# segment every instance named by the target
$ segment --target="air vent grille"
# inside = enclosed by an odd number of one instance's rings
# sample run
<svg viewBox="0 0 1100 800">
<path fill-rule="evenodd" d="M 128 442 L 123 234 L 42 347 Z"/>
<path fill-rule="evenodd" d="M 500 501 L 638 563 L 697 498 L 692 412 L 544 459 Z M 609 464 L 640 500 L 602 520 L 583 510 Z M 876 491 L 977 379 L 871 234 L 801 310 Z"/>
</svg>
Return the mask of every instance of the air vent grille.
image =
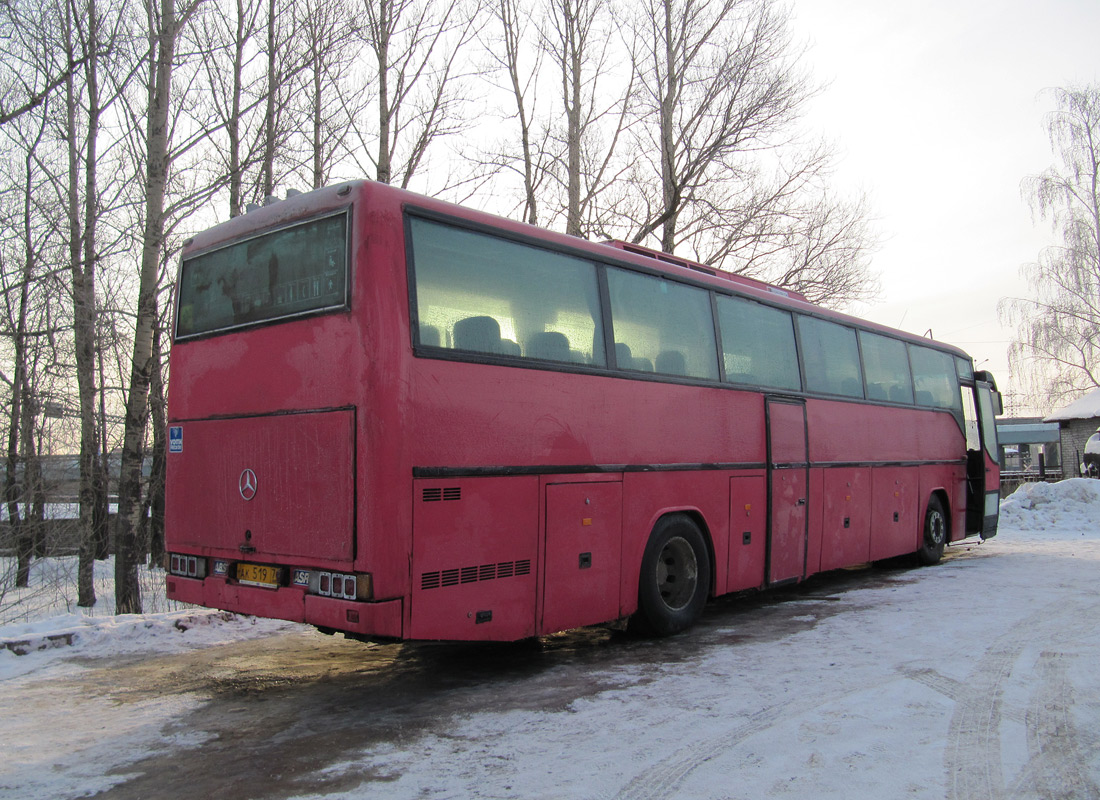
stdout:
<svg viewBox="0 0 1100 800">
<path fill-rule="evenodd" d="M 529 575 L 531 570 L 531 563 L 529 559 L 516 561 L 463 567 L 423 573 L 421 586 L 422 590 L 434 589 L 476 582 Z"/>
<path fill-rule="evenodd" d="M 461 487 L 435 487 L 431 488 L 424 488 L 422 491 L 422 502 L 452 501 L 461 499 Z"/>
</svg>

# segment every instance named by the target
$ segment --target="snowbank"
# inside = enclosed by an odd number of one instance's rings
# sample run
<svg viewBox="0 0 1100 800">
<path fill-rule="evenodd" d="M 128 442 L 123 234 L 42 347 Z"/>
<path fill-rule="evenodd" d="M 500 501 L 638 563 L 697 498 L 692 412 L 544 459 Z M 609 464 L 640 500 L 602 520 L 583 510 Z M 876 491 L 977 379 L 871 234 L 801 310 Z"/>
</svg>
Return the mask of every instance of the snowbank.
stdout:
<svg viewBox="0 0 1100 800">
<path fill-rule="evenodd" d="M 999 530 L 1012 529 L 1023 531 L 1057 531 L 1061 533 L 1096 532 L 1100 527 L 1100 481 L 1086 478 L 1074 478 L 1051 484 L 1044 482 L 1025 484 L 1001 503 Z"/>
<path fill-rule="evenodd" d="M 285 628 L 294 627 L 293 623 L 249 617 L 216 610 L 198 608 L 191 610 L 138 615 L 119 615 L 108 617 L 94 617 L 79 613 L 61 615 L 29 623 L 19 623 L 0 626 L 0 680 L 33 671 L 63 654 L 58 647 L 70 654 L 77 648 L 81 656 L 98 656 L 137 652 L 174 652 L 273 634 Z"/>
</svg>

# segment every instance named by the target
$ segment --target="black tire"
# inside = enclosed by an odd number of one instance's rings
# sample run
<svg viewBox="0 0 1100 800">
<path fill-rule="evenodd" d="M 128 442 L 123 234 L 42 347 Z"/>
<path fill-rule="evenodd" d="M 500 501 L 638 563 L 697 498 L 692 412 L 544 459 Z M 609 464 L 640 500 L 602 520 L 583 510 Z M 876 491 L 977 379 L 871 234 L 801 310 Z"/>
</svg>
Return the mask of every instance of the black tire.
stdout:
<svg viewBox="0 0 1100 800">
<path fill-rule="evenodd" d="M 921 565 L 934 565 L 941 560 L 948 537 L 948 520 L 939 497 L 934 496 L 930 498 L 926 511 L 921 549 L 917 551 L 917 559 Z"/>
<path fill-rule="evenodd" d="M 655 636 L 668 636 L 681 632 L 695 623 L 701 614 L 709 593 L 711 568 L 708 548 L 700 530 L 690 518 L 680 513 L 661 518 L 652 532 L 643 555 L 640 576 L 638 610 L 631 620 L 632 628 L 644 634 Z"/>
</svg>

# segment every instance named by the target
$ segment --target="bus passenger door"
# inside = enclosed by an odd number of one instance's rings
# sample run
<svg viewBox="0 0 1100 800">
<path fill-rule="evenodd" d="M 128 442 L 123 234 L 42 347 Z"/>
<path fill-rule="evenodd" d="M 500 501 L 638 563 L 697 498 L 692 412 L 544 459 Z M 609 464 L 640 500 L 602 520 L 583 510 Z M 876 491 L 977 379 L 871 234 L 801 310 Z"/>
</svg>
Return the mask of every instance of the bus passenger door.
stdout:
<svg viewBox="0 0 1100 800">
<path fill-rule="evenodd" d="M 983 539 L 996 535 L 999 506 L 999 447 L 996 435 L 995 417 L 1001 410 L 1001 399 L 988 373 L 979 372 L 973 385 L 964 384 L 962 388 L 967 454 L 966 489 L 966 535 L 981 534 Z"/>
<path fill-rule="evenodd" d="M 781 398 L 766 398 L 766 416 L 767 432 L 769 527 L 767 553 L 767 583 L 771 585 L 800 580 L 805 574 L 807 536 L 808 466 L 806 413 L 804 401 Z"/>
<path fill-rule="evenodd" d="M 1000 456 L 995 417 L 1003 412 L 1003 401 L 989 372 L 975 372 L 976 382 L 975 387 L 982 446 L 980 464 L 975 471 L 980 473 L 981 480 L 980 491 L 976 498 L 975 506 L 981 510 L 981 538 L 986 539 L 996 535 L 998 524 L 1000 492 Z M 968 522 L 971 511 L 968 505 Z M 969 457 L 968 453 L 968 478 L 969 474 Z"/>
</svg>

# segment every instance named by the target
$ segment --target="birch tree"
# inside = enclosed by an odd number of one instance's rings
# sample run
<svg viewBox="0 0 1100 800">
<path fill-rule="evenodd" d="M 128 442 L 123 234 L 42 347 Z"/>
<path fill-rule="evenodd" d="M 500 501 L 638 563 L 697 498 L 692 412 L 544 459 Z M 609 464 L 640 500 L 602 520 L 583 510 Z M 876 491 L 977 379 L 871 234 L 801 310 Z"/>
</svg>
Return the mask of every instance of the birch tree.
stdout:
<svg viewBox="0 0 1100 800">
<path fill-rule="evenodd" d="M 1010 348 L 1010 362 L 1014 373 L 1030 372 L 1041 394 L 1051 403 L 1063 403 L 1100 386 L 1100 85 L 1054 89 L 1051 93 L 1056 107 L 1045 122 L 1056 162 L 1047 172 L 1024 179 L 1021 191 L 1038 217 L 1049 222 L 1058 241 L 1040 253 L 1037 261 L 1022 268 L 1032 293 L 1030 297 L 1002 299 L 999 309 L 1003 321 L 1016 327 L 1016 338 Z"/>
<path fill-rule="evenodd" d="M 475 15 L 466 0 L 363 0 L 363 38 L 374 60 L 376 95 L 376 129 L 357 124 L 354 131 L 362 152 L 371 163 L 378 181 L 408 188 L 414 176 L 421 170 L 434 143 L 463 129 L 462 109 L 465 101 L 459 85 L 463 78 L 465 51 L 474 34 Z"/>
<path fill-rule="evenodd" d="M 665 253 L 687 248 L 691 255 L 714 266 L 763 278 L 835 306 L 873 294 L 876 284 L 866 265 L 873 242 L 864 201 L 837 199 L 826 189 L 830 157 L 826 146 L 801 144 L 796 129 L 802 107 L 815 90 L 798 64 L 799 53 L 790 40 L 785 10 L 771 0 L 648 0 L 634 20 L 641 85 L 642 122 L 638 125 L 635 147 L 641 156 L 632 176 L 633 193 L 623 206 L 629 238 L 636 244 L 652 240 Z"/>
<path fill-rule="evenodd" d="M 101 211 L 98 172 L 99 126 L 104 109 L 100 96 L 100 18 L 97 0 L 88 0 L 80 10 L 67 3 L 64 10 L 64 45 L 68 63 L 83 62 L 82 85 L 78 87 L 75 75 L 70 73 L 65 82 L 65 137 L 68 155 L 66 206 L 68 213 L 68 243 L 74 308 L 73 323 L 81 430 L 79 503 L 81 536 L 78 571 L 78 605 L 89 608 L 95 604 L 93 563 L 96 556 L 105 555 L 106 535 L 106 466 L 100 459 L 100 441 L 96 421 L 97 396 L 101 390 L 96 381 L 97 324 L 96 275 L 98 263 L 96 234 Z"/>
<path fill-rule="evenodd" d="M 495 0 L 488 8 L 492 21 L 481 44 L 491 60 L 490 76 L 503 76 L 503 81 L 495 85 L 510 98 L 503 117 L 502 124 L 515 126 L 515 137 L 508 135 L 494 139 L 490 145 L 493 151 L 480 156 L 491 168 L 517 174 L 522 180 L 522 198 L 519 209 L 521 218 L 532 225 L 539 225 L 541 205 L 539 195 L 549 176 L 553 157 L 548 147 L 549 126 L 540 123 L 539 82 L 543 61 L 543 49 L 533 45 L 538 41 L 529 7 L 518 0 Z"/>
<path fill-rule="evenodd" d="M 244 210 L 246 175 L 259 160 L 257 149 L 251 145 L 260 138 L 258 122 L 253 113 L 257 106 L 264 102 L 263 75 L 258 68 L 262 53 L 254 46 L 254 40 L 261 28 L 260 13 L 263 4 L 239 0 L 206 5 L 205 13 L 199 14 L 194 28 L 195 48 L 201 55 L 204 77 L 210 100 L 210 132 L 224 131 L 226 145 L 211 149 L 208 156 L 218 164 L 228 186 L 229 198 L 229 216 L 239 216 Z"/>
<path fill-rule="evenodd" d="M 141 539 L 141 475 L 148 414 L 149 391 L 154 365 L 154 329 L 158 320 L 157 298 L 165 238 L 165 201 L 172 156 L 169 128 L 174 63 L 180 32 L 202 0 L 188 0 L 177 10 L 174 0 L 160 0 L 159 5 L 149 7 L 149 29 L 153 43 L 149 57 L 153 70 L 149 89 L 148 124 L 145 142 L 144 216 L 134 344 L 126 405 L 124 441 L 121 456 L 115 577 L 116 608 L 119 613 L 141 613 L 142 603 L 137 568 L 145 553 Z"/>
<path fill-rule="evenodd" d="M 607 0 L 549 0 L 549 20 L 541 35 L 542 46 L 554 64 L 560 79 L 564 124 L 560 134 L 564 155 L 559 173 L 565 196 L 564 211 L 565 233 L 576 236 L 588 235 L 590 226 L 586 224 L 601 193 L 620 176 L 615 160 L 619 143 L 627 130 L 635 77 L 630 59 L 619 60 L 629 66 L 627 75 L 618 75 L 613 65 L 616 59 L 617 29 Z M 620 80 L 617 87 L 609 89 L 612 79 Z"/>
<path fill-rule="evenodd" d="M 368 95 L 361 86 L 351 86 L 357 42 L 361 41 L 358 20 L 345 0 L 331 0 L 322 4 L 307 4 L 297 7 L 296 30 L 302 53 L 302 68 L 296 82 L 298 102 L 292 104 L 298 124 L 294 126 L 305 154 L 299 172 L 305 179 L 304 184 L 312 189 L 320 188 L 328 183 L 339 162 L 345 157 L 355 114 L 361 113 L 362 107 L 357 104 L 348 105 L 347 99 L 356 95 Z"/>
<path fill-rule="evenodd" d="M 707 193 L 711 184 L 745 183 L 758 168 L 758 153 L 777 148 L 775 138 L 791 124 L 809 91 L 792 64 L 785 20 L 768 0 L 645 0 L 638 37 L 642 66 L 642 101 L 649 115 L 638 145 L 658 189 L 645 192 L 633 239 L 636 244 L 656 235 L 662 251 L 673 253 L 689 223 L 685 217 L 713 205 Z"/>
</svg>

